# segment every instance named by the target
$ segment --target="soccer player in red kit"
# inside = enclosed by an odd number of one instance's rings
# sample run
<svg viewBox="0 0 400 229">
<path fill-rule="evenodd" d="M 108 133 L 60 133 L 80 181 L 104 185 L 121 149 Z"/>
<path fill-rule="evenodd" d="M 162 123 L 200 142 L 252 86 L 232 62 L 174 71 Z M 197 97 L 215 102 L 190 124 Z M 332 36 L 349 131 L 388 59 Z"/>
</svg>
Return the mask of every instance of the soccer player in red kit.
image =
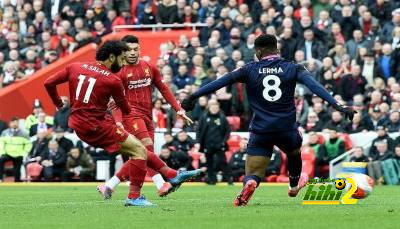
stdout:
<svg viewBox="0 0 400 229">
<path fill-rule="evenodd" d="M 154 131 L 152 115 L 152 95 L 154 86 L 159 90 L 164 97 L 178 114 L 190 123 L 193 123 L 191 119 L 186 116 L 184 111 L 176 100 L 174 96 L 167 86 L 162 81 L 162 77 L 158 69 L 154 66 L 146 62 L 139 59 L 140 48 L 138 38 L 132 35 L 128 35 L 121 39 L 129 46 L 129 50 L 126 54 L 126 64 L 117 75 L 122 79 L 125 90 L 126 96 L 131 106 L 132 112 L 129 114 L 122 114 L 116 109 L 113 110 L 114 116 L 119 126 L 123 126 L 128 132 L 132 134 L 142 142 L 148 150 L 147 161 L 149 174 L 152 178 L 157 187 L 160 196 L 165 196 L 179 187 L 181 183 L 191 178 L 200 174 L 203 170 L 185 171 L 177 171 L 168 167 L 158 156 L 153 153 Z M 121 182 L 129 175 L 125 167 L 129 165 L 124 164 L 121 169 L 112 179 L 117 182 Z M 108 193 L 102 193 L 106 199 L 110 197 Z M 99 186 L 98 190 L 105 190 L 103 186 Z M 168 179 L 169 182 L 165 182 L 163 176 Z M 110 108 L 115 108 L 113 103 Z M 111 189 L 115 189 L 116 186 L 112 186 Z"/>
<path fill-rule="evenodd" d="M 57 85 L 68 82 L 71 101 L 71 112 L 69 118 L 69 127 L 75 130 L 79 138 L 85 142 L 93 146 L 102 148 L 111 153 L 120 152 L 130 156 L 128 161 L 129 167 L 130 189 L 128 197 L 125 203 L 126 206 L 153 206 L 140 192 L 146 173 L 146 149 L 140 141 L 123 129 L 117 126 L 111 115 L 107 115 L 108 103 L 112 96 L 116 104 L 121 110 L 123 114 L 129 114 L 131 110 L 130 106 L 124 95 L 124 89 L 121 80 L 114 74 L 119 71 L 123 65 L 125 58 L 125 52 L 129 49 L 125 43 L 120 41 L 107 41 L 96 51 L 96 62 L 73 63 L 65 67 L 65 69 L 50 77 L 46 80 L 44 84 L 48 93 L 56 107 L 61 108 L 63 103 L 57 91 Z"/>
</svg>

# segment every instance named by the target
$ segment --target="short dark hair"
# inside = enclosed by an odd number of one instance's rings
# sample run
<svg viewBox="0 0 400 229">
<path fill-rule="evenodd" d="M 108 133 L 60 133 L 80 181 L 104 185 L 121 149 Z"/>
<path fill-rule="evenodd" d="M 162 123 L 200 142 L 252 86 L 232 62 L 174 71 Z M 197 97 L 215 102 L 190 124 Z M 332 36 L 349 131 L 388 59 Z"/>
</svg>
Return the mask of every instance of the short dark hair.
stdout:
<svg viewBox="0 0 400 229">
<path fill-rule="evenodd" d="M 127 35 L 125 36 L 120 40 L 127 43 L 138 43 L 139 45 L 139 41 L 138 37 L 137 37 L 133 35 Z"/>
<path fill-rule="evenodd" d="M 129 49 L 125 42 L 118 41 L 114 40 L 111 40 L 104 42 L 104 44 L 98 48 L 97 52 L 96 53 L 96 60 L 99 61 L 103 61 L 107 60 L 110 56 L 112 54 L 116 55 L 114 56 L 118 56 L 120 55 L 124 52 L 129 50 Z"/>
<path fill-rule="evenodd" d="M 262 34 L 256 38 L 255 43 L 254 41 L 255 48 L 259 49 L 263 49 L 266 51 L 276 51 L 277 49 L 277 40 L 275 36 L 274 35 L 266 34 Z"/>
</svg>

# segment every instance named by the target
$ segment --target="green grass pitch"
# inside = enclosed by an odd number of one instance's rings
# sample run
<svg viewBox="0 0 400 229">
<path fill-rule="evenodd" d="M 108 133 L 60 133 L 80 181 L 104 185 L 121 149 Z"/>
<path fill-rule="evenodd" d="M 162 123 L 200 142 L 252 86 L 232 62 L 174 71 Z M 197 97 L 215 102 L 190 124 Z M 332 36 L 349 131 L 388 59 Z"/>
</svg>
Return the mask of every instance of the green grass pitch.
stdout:
<svg viewBox="0 0 400 229">
<path fill-rule="evenodd" d="M 145 184 L 142 192 L 153 202 L 159 205 L 155 208 L 146 208 L 124 207 L 122 203 L 129 188 L 124 184 L 119 187 L 112 200 L 108 201 L 103 201 L 95 190 L 96 184 L 79 184 L 46 184 L 20 185 L 0 184 L 0 228 L 4 229 L 33 228 L 84 228 L 135 228 L 142 229 L 151 228 L 155 229 L 174 228 L 200 228 L 204 229 L 219 228 L 242 228 L 246 229 L 261 228 L 346 228 L 399 228 L 400 222 L 400 186 L 380 186 L 375 188 L 371 196 L 363 200 L 359 200 L 356 205 L 300 205 L 305 193 L 304 189 L 297 198 L 287 198 L 287 186 L 260 186 L 247 207 L 233 208 L 232 201 L 241 188 L 240 183 L 234 186 L 220 185 L 215 186 L 197 185 L 183 185 L 179 191 L 171 194 L 168 198 L 159 198 L 156 194 L 154 186 Z"/>
</svg>

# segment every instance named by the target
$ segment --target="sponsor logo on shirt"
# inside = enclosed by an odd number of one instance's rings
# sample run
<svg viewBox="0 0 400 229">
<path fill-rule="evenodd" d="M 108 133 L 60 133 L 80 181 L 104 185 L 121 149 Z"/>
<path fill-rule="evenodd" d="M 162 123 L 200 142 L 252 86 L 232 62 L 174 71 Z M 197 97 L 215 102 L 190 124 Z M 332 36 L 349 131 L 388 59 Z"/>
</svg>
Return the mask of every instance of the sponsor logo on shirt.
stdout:
<svg viewBox="0 0 400 229">
<path fill-rule="evenodd" d="M 151 78 L 145 78 L 147 79 L 133 80 L 129 81 L 129 84 L 128 89 L 134 89 L 139 88 L 146 87 L 151 85 Z"/>
</svg>

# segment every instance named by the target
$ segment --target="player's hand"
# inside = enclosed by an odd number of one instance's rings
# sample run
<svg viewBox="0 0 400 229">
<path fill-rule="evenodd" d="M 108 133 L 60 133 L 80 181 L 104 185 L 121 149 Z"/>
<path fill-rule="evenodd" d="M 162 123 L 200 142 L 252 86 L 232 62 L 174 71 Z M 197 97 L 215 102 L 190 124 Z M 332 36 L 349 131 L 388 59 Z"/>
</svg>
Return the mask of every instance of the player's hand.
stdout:
<svg viewBox="0 0 400 229">
<path fill-rule="evenodd" d="M 186 114 L 185 110 L 181 110 L 177 112 L 177 116 L 178 115 L 185 119 L 188 124 L 188 125 L 192 125 L 194 123 L 193 120 L 190 119 Z"/>
<path fill-rule="evenodd" d="M 344 114 L 346 118 L 347 118 L 351 121 L 352 121 L 355 113 L 358 113 L 355 111 L 350 107 L 342 105 L 337 103 L 337 104 L 332 105 L 334 109 L 335 109 L 340 112 Z"/>
<path fill-rule="evenodd" d="M 195 105 L 195 101 L 190 99 L 184 99 L 181 103 L 182 108 L 187 111 L 192 111 Z"/>
<path fill-rule="evenodd" d="M 124 129 L 124 127 L 122 123 L 120 122 L 116 122 L 117 127 L 121 129 Z"/>
<path fill-rule="evenodd" d="M 111 99 L 108 104 L 108 108 L 109 110 L 113 110 L 117 108 L 117 106 L 114 100 Z"/>
</svg>

